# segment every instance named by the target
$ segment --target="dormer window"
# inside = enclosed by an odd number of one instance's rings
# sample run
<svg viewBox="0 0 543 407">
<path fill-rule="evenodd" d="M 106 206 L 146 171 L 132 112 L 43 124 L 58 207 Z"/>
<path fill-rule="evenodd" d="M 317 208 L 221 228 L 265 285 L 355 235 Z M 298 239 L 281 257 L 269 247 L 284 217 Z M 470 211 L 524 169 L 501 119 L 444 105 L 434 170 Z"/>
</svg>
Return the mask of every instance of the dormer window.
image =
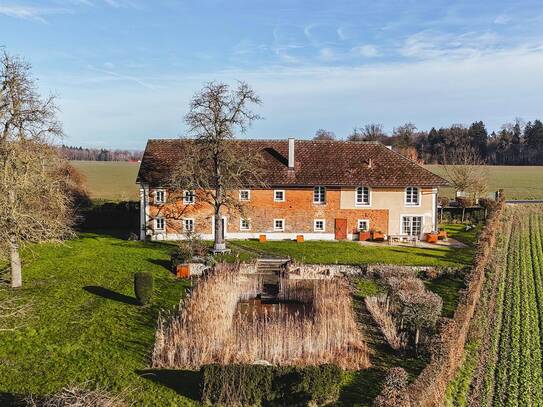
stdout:
<svg viewBox="0 0 543 407">
<path fill-rule="evenodd" d="M 194 191 L 190 190 L 187 190 L 183 192 L 183 203 L 187 205 L 190 204 L 194 204 L 195 200 L 195 195 Z"/>
<path fill-rule="evenodd" d="M 408 206 L 419 206 L 420 204 L 420 189 L 417 187 L 407 187 L 405 190 L 405 205 Z"/>
<path fill-rule="evenodd" d="M 355 202 L 357 206 L 369 206 L 370 204 L 370 191 L 369 187 L 368 187 L 361 186 L 356 188 L 356 202 Z"/>
</svg>

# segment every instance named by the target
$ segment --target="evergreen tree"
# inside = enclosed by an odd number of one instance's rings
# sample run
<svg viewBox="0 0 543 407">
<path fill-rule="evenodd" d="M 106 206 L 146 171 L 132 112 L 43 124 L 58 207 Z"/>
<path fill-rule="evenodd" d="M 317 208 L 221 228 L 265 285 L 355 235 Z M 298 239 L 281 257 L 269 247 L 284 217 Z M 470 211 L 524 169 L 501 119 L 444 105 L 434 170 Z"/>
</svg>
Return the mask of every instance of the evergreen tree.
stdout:
<svg viewBox="0 0 543 407">
<path fill-rule="evenodd" d="M 470 145 L 478 152 L 481 157 L 486 157 L 488 138 L 488 134 L 484 124 L 481 120 L 473 123 L 468 130 L 468 134 Z"/>
</svg>

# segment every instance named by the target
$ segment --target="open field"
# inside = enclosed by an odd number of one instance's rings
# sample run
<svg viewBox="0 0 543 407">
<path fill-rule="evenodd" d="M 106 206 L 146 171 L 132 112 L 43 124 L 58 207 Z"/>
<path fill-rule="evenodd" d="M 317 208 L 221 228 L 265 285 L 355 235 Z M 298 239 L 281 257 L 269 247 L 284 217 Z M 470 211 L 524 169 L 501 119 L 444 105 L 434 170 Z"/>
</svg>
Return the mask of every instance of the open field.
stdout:
<svg viewBox="0 0 543 407">
<path fill-rule="evenodd" d="M 139 200 L 139 188 L 136 182 L 136 178 L 139 168 L 139 163 L 121 162 L 78 161 L 71 161 L 72 165 L 83 174 L 86 179 L 86 185 L 90 195 L 91 199 L 98 199 L 118 201 L 129 200 Z"/>
<path fill-rule="evenodd" d="M 489 184 L 489 193 L 500 189 L 504 189 L 506 199 L 543 199 L 543 166 L 487 166 L 486 170 Z M 446 174 L 442 166 L 436 165 L 428 165 L 427 168 L 437 174 L 445 177 Z M 454 196 L 454 191 L 450 188 L 442 188 L 441 194 L 447 196 Z"/>
<path fill-rule="evenodd" d="M 139 200 L 138 187 L 135 182 L 139 167 L 139 163 L 118 162 L 72 161 L 71 163 L 86 177 L 88 189 L 92 199 L 117 200 Z M 507 199 L 543 199 L 543 166 L 488 166 L 489 190 L 493 191 L 504 188 Z M 444 169 L 438 165 L 430 165 L 426 167 L 439 175 L 444 175 Z M 443 188 L 442 194 L 453 196 L 453 191 L 449 188 Z"/>
<path fill-rule="evenodd" d="M 541 329 L 543 322 L 543 206 L 533 206 L 507 208 L 503 225 L 503 231 L 497 247 L 479 312 L 473 328 L 474 338 L 467 344 L 464 363 L 454 381 L 450 384 L 448 393 L 449 405 L 454 406 L 475 405 L 482 406 L 528 406 L 543 405 L 543 333 Z"/>
</svg>

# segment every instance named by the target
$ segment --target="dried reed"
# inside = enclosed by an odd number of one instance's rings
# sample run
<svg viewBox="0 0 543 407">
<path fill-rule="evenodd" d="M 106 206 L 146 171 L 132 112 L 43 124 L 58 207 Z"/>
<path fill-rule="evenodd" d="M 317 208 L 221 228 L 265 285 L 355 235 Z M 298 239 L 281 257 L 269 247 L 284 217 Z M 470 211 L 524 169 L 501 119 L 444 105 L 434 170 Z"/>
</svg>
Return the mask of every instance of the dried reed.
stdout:
<svg viewBox="0 0 543 407">
<path fill-rule="evenodd" d="M 275 365 L 313 365 L 325 363 L 335 363 L 346 369 L 360 369 L 370 366 L 367 348 L 355 319 L 350 293 L 346 281 L 339 279 L 291 282 L 282 278 L 279 298 L 311 303 L 313 310 L 311 316 L 299 313 L 293 315 L 280 309 L 259 316 L 256 312 L 248 315 L 236 312 L 238 301 L 253 297 L 260 288 L 260 281 L 253 279 L 247 279 L 230 266 L 220 264 L 213 274 L 199 284 L 188 299 L 180 306 L 178 314 L 168 320 L 160 317 L 152 360 L 153 368 L 173 368 L 196 369 L 206 363 L 252 363 L 264 360 Z"/>
<path fill-rule="evenodd" d="M 395 351 L 405 346 L 405 341 L 402 335 L 399 333 L 391 313 L 388 310 L 388 303 L 389 301 L 387 295 L 377 295 L 379 296 L 366 297 L 365 300 L 366 307 L 379 327 L 386 339 L 388 343 Z"/>
</svg>

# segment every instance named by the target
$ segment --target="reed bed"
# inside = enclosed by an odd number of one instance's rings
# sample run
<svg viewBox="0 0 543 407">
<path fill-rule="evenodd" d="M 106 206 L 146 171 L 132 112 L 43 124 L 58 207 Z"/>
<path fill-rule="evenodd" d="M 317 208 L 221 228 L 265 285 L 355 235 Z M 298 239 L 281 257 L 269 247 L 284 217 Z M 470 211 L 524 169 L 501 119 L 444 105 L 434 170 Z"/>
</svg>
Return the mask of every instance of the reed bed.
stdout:
<svg viewBox="0 0 543 407">
<path fill-rule="evenodd" d="M 396 326 L 396 324 L 391 314 L 388 309 L 389 307 L 389 302 L 388 295 L 381 295 L 364 298 L 366 306 L 369 312 L 379 327 L 392 349 L 397 350 L 405 346 L 405 340 L 404 335 L 400 334 Z"/>
<path fill-rule="evenodd" d="M 279 298 L 283 300 L 311 303 L 313 313 L 309 315 L 300 313 L 290 314 L 279 307 L 263 316 L 255 312 L 248 315 L 235 311 L 238 301 L 253 298 L 260 288 L 260 282 L 245 278 L 230 266 L 219 265 L 213 274 L 199 284 L 188 299 L 179 308 L 177 314 L 168 318 L 160 317 L 152 360 L 154 368 L 197 369 L 202 365 L 212 363 L 221 364 L 267 362 L 274 365 L 316 365 L 326 363 L 334 363 L 345 369 L 361 369 L 369 367 L 368 349 L 355 319 L 348 283 L 342 279 L 299 281 L 281 280 Z"/>
</svg>

